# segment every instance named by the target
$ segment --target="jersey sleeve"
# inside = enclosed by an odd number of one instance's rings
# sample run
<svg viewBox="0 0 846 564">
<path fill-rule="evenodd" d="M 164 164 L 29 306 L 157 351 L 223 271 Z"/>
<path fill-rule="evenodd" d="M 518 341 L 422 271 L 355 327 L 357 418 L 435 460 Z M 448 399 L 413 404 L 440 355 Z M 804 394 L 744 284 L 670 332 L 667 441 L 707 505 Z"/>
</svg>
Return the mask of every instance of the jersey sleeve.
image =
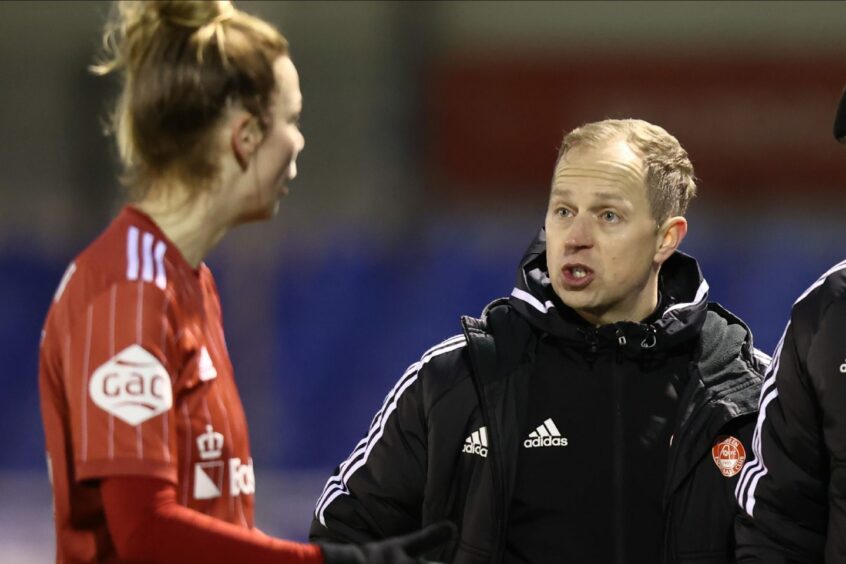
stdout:
<svg viewBox="0 0 846 564">
<path fill-rule="evenodd" d="M 174 415 L 173 380 L 179 372 L 180 361 L 174 326 L 170 319 L 168 294 L 153 284 L 140 281 L 127 281 L 114 284 L 73 311 L 62 359 L 64 373 L 76 480 L 135 475 L 158 478 L 173 483 L 177 482 L 176 451 L 176 421 Z"/>
<path fill-rule="evenodd" d="M 840 561 L 846 558 L 846 408 L 846 345 L 842 342 L 846 331 L 846 303 L 836 301 L 823 312 L 815 325 L 798 323 L 795 312 L 764 383 L 754 445 L 756 458 L 742 476 L 736 493 L 743 512 L 736 526 L 739 561 L 759 562 L 822 562 L 824 553 L 827 561 Z"/>
<path fill-rule="evenodd" d="M 272 538 L 254 529 L 246 529 L 200 513 L 178 504 L 174 485 L 154 479 L 130 478 L 111 478 L 103 481 L 102 494 L 108 526 L 118 554 L 122 560 L 137 562 L 201 562 L 205 564 L 237 562 L 291 564 L 323 564 L 324 560 L 319 547 Z"/>
</svg>

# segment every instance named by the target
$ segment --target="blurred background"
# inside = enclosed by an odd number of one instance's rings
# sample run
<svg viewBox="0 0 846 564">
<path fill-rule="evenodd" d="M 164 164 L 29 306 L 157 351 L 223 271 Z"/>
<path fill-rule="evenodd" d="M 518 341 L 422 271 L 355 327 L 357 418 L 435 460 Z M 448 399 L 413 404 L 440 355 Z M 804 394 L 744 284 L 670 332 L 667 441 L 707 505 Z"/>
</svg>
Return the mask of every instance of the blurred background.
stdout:
<svg viewBox="0 0 846 564">
<path fill-rule="evenodd" d="M 830 123 L 846 77 L 846 3 L 816 2 L 241 2 L 235 4 L 276 24 L 290 40 L 304 95 L 303 131 L 307 141 L 292 190 L 274 222 L 239 228 L 208 258 L 220 285 L 230 351 L 250 424 L 257 475 L 258 525 L 270 533 L 305 539 L 313 503 L 332 469 L 351 451 L 396 378 L 430 346 L 458 332 L 460 314 L 477 315 L 488 301 L 510 293 L 517 263 L 542 221 L 551 171 L 563 133 L 585 122 L 611 117 L 640 117 L 666 127 L 691 152 L 701 189 L 689 213 L 691 229 L 682 249 L 698 257 L 715 299 L 745 319 L 755 332 L 757 347 L 772 351 L 794 298 L 825 269 L 846 256 L 846 150 L 833 142 Z M 124 201 L 112 141 L 100 133 L 117 83 L 91 76 L 85 68 L 96 58 L 107 2 L 2 2 L 0 13 L 0 438 L 0 562 L 51 561 L 54 545 L 37 387 L 39 328 L 66 264 L 105 226 Z"/>
</svg>

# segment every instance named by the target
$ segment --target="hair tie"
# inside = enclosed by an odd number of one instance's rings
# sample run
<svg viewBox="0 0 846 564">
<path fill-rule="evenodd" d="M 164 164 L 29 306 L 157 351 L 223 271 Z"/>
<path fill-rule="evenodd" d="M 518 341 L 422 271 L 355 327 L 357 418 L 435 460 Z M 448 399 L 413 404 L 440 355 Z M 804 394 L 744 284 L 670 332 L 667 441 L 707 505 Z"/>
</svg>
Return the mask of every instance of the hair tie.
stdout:
<svg viewBox="0 0 846 564">
<path fill-rule="evenodd" d="M 199 25 L 195 20 L 184 19 L 177 16 L 169 15 L 165 18 L 168 22 L 178 26 L 197 29 L 201 29 L 207 26 L 216 26 L 233 18 L 237 11 L 233 5 L 229 0 L 218 0 L 217 3 L 219 13 L 212 19 Z"/>
</svg>

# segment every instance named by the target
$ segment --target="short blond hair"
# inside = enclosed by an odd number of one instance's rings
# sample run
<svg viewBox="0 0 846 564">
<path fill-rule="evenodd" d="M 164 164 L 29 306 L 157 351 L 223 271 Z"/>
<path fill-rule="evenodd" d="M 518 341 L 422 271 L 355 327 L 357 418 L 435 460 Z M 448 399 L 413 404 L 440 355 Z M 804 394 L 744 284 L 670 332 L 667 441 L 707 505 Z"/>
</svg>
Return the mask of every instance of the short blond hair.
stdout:
<svg viewBox="0 0 846 564">
<path fill-rule="evenodd" d="M 662 128 L 643 120 L 635 119 L 609 119 L 582 125 L 566 134 L 559 151 L 556 167 L 569 151 L 579 146 L 600 147 L 611 141 L 618 139 L 625 141 L 642 160 L 646 177 L 647 193 L 655 220 L 660 225 L 670 217 L 684 214 L 690 202 L 696 194 L 696 184 L 693 166 L 686 151 L 675 137 Z"/>
</svg>

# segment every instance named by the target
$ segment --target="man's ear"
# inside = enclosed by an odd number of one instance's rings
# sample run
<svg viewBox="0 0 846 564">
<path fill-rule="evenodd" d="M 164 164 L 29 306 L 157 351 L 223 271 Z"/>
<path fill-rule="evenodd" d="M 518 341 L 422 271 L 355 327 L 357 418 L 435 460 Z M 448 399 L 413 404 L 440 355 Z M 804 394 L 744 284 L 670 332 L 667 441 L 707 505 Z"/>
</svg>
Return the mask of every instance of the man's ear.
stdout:
<svg viewBox="0 0 846 564">
<path fill-rule="evenodd" d="M 676 216 L 667 219 L 658 231 L 659 237 L 655 257 L 655 261 L 659 264 L 663 264 L 678 248 L 687 233 L 688 227 L 687 220 L 681 216 Z"/>
<path fill-rule="evenodd" d="M 232 127 L 231 138 L 231 145 L 234 155 L 242 170 L 246 171 L 250 160 L 262 141 L 263 135 L 255 117 L 250 115 L 244 115 L 236 119 Z"/>
</svg>

